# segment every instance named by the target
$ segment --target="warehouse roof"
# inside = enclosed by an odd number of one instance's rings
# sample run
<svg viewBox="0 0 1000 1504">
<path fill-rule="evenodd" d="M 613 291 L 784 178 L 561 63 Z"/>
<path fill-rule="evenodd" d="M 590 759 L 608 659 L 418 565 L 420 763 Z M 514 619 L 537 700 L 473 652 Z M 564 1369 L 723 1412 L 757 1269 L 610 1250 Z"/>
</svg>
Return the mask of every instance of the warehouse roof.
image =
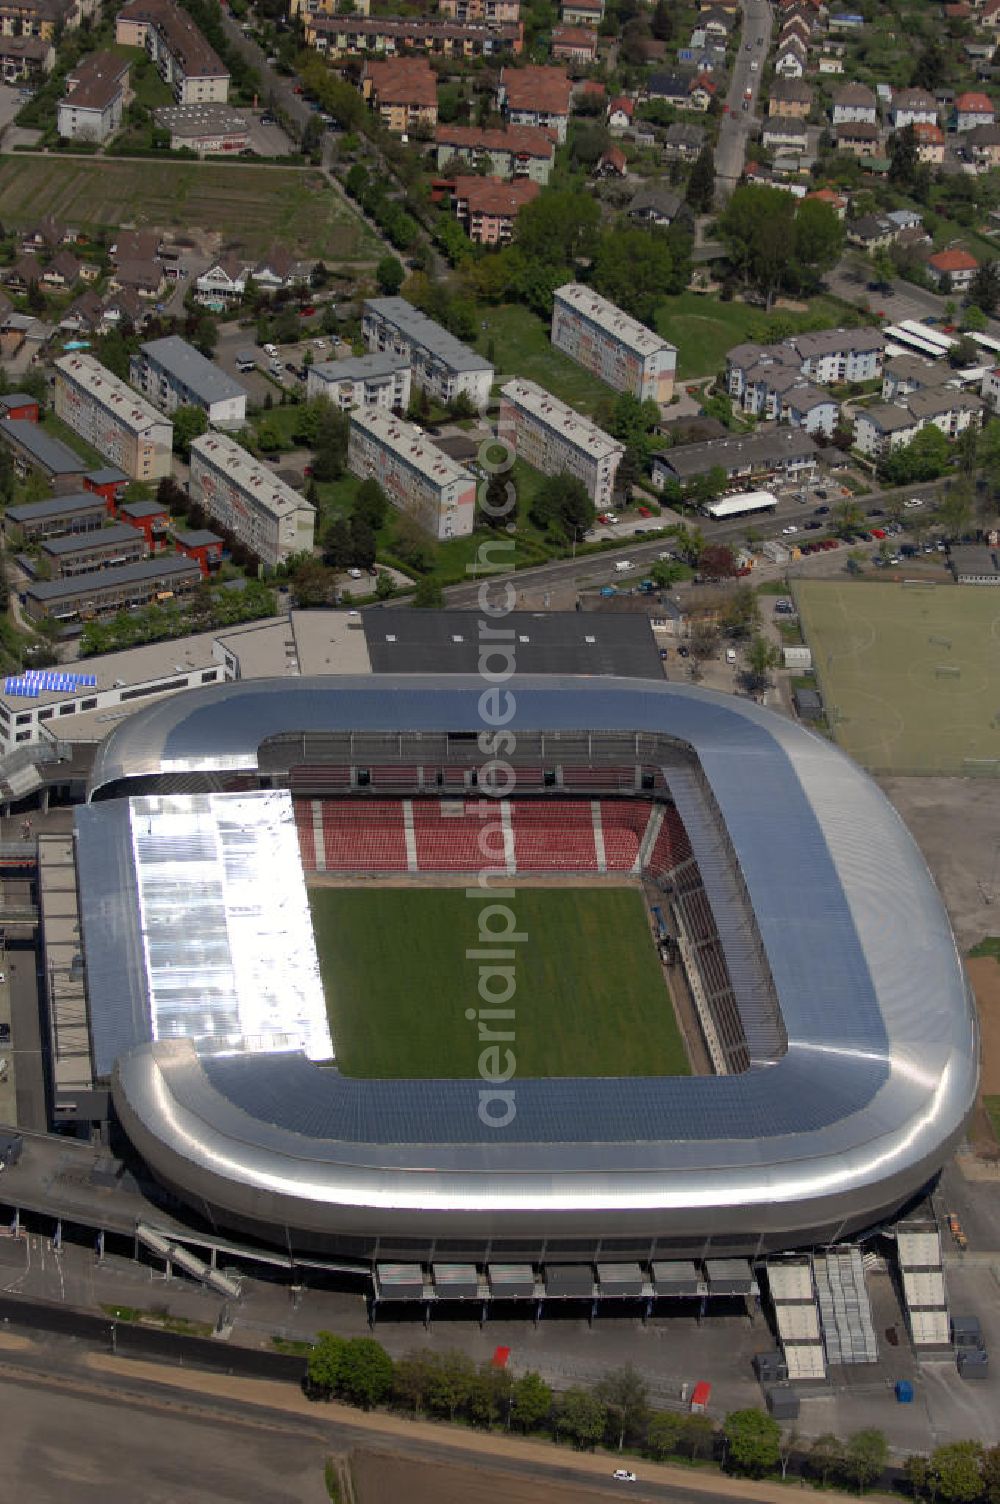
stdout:
<svg viewBox="0 0 1000 1504">
<path fill-rule="evenodd" d="M 26 587 L 26 594 L 40 601 L 48 603 L 66 598 L 73 598 L 87 590 L 100 591 L 161 578 L 166 581 L 173 578 L 200 577 L 200 569 L 196 562 L 187 558 L 174 556 L 160 557 L 140 561 L 117 568 L 65 579 L 37 582 Z"/>
<path fill-rule="evenodd" d="M 646 618 L 584 616 L 576 612 L 515 612 L 504 616 L 504 628 L 515 635 L 519 671 L 527 673 L 630 676 L 663 679 L 658 649 Z M 479 628 L 481 613 L 460 611 L 432 612 L 403 608 L 384 608 L 364 613 L 363 622 L 370 660 L 374 673 L 417 673 L 433 662 L 442 673 L 476 673 L 482 649 Z"/>
</svg>

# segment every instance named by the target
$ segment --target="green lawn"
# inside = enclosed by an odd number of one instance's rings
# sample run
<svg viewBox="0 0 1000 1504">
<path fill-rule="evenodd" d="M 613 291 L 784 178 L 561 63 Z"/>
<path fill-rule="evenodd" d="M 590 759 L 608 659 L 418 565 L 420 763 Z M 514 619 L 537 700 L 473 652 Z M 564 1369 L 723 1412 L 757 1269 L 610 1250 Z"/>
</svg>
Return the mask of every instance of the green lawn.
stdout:
<svg viewBox="0 0 1000 1504">
<path fill-rule="evenodd" d="M 95 468 L 105 467 L 108 462 L 99 452 L 53 412 L 49 411 L 41 418 L 40 426 L 81 456 Z"/>
<path fill-rule="evenodd" d="M 463 1078 L 477 1076 L 481 1042 L 465 1011 L 477 1005 L 478 961 L 466 959 L 466 950 L 477 948 L 481 900 L 467 898 L 463 888 L 316 888 L 309 889 L 310 905 L 338 1066 L 348 1076 L 396 1078 Z M 519 887 L 509 904 L 527 941 L 516 948 L 513 1039 L 503 1045 L 515 1053 L 517 1075 L 524 1077 L 687 1075 L 686 1055 L 651 937 L 642 894 L 634 889 L 611 887 L 571 889 Z"/>
<path fill-rule="evenodd" d="M 339 262 L 377 259 L 380 245 L 320 173 L 307 169 L 269 167 L 246 162 L 156 162 L 103 158 L 99 161 L 32 154 L 0 155 L 0 194 L 5 224 L 21 229 L 48 215 L 84 228 L 128 224 L 177 231 L 190 228 L 214 230 L 252 255 L 279 242 L 298 254 Z"/>
<path fill-rule="evenodd" d="M 837 742 L 869 770 L 882 773 L 971 775 L 1000 772 L 1000 603 L 990 591 L 948 584 L 912 587 L 893 583 L 795 581 L 793 590 L 805 639 L 812 650 L 813 662 Z"/>
<path fill-rule="evenodd" d="M 715 375 L 724 364 L 726 352 L 733 346 L 745 340 L 767 340 L 769 325 L 779 320 L 795 329 L 834 327 L 845 311 L 835 300 L 821 297 L 811 300 L 807 314 L 780 308 L 774 309 L 771 314 L 737 301 L 723 302 L 711 295 L 686 292 L 666 299 L 657 310 L 655 323 L 658 331 L 678 347 L 677 375 L 682 381 L 697 376 Z"/>
<path fill-rule="evenodd" d="M 994 1095 L 984 1095 L 983 1104 L 989 1117 L 992 1129 L 999 1145 L 1000 1143 L 1000 1096 Z"/>
<path fill-rule="evenodd" d="M 522 305 L 503 305 L 494 307 L 482 307 L 479 311 L 481 326 L 476 339 L 477 348 L 485 355 L 492 339 L 494 364 L 498 387 L 515 375 L 530 380 L 583 412 L 591 413 L 603 401 L 616 395 L 608 387 L 551 345 L 549 324 Z"/>
<path fill-rule="evenodd" d="M 1000 937 L 994 936 L 988 936 L 971 949 L 969 953 L 970 958 L 977 958 L 992 957 L 1000 963 Z"/>
</svg>

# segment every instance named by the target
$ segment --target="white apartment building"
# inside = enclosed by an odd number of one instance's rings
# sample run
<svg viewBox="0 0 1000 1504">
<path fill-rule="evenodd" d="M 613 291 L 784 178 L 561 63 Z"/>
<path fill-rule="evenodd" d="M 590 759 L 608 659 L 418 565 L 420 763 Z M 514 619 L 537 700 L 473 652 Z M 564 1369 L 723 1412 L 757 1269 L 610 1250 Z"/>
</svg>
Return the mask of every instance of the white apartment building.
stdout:
<svg viewBox="0 0 1000 1504">
<path fill-rule="evenodd" d="M 567 472 L 581 480 L 596 505 L 601 509 L 611 504 L 616 470 L 624 452 L 624 445 L 537 385 L 521 378 L 514 378 L 501 388 L 501 404 L 498 430 L 508 441 L 513 435 L 513 446 L 518 457 L 544 474 L 551 475 Z"/>
<path fill-rule="evenodd" d="M 476 480 L 472 473 L 435 446 L 422 430 L 377 406 L 355 408 L 351 413 L 348 458 L 348 470 L 361 478 L 373 478 L 380 484 L 394 506 L 413 517 L 428 533 L 440 540 L 471 534 L 475 515 Z"/>
<path fill-rule="evenodd" d="M 126 383 L 109 371 L 92 356 L 82 351 L 63 356 L 55 362 L 54 406 L 56 414 L 109 461 L 135 480 L 154 481 L 170 474 L 173 431 L 172 423 Z"/>
<path fill-rule="evenodd" d="M 410 365 L 413 384 L 444 403 L 449 403 L 463 393 L 480 412 L 487 406 L 494 377 L 492 365 L 403 298 L 386 297 L 364 301 L 362 329 L 369 351 L 395 354 L 404 357 Z"/>
<path fill-rule="evenodd" d="M 229 72 L 188 13 L 170 0 L 128 0 L 116 16 L 116 41 L 120 44 L 144 47 L 164 80 L 172 89 L 176 104 L 227 103 L 230 79 Z"/>
<path fill-rule="evenodd" d="M 172 413 L 180 406 L 196 406 L 204 410 L 212 426 L 242 426 L 246 418 L 247 391 L 238 381 L 206 358 L 185 340 L 176 335 L 144 343 L 130 361 L 130 381 L 164 412 Z"/>
<path fill-rule="evenodd" d="M 553 345 L 615 390 L 629 392 L 640 400 L 651 399 L 662 404 L 671 401 L 674 386 L 677 352 L 674 346 L 588 287 L 570 282 L 555 291 L 551 340 Z"/>
<path fill-rule="evenodd" d="M 191 495 L 214 521 L 253 552 L 266 567 L 272 568 L 296 554 L 311 550 L 314 542 L 315 508 L 228 435 L 221 433 L 206 433 L 191 444 L 190 475 Z"/>
<path fill-rule="evenodd" d="M 308 400 L 323 398 L 342 410 L 358 407 L 379 407 L 389 411 L 406 409 L 410 401 L 411 377 L 409 360 L 404 356 L 387 352 L 315 364 L 308 369 L 306 394 Z"/>
<path fill-rule="evenodd" d="M 57 103 L 57 127 L 60 137 L 79 141 L 102 142 L 119 129 L 124 113 L 132 97 L 129 81 L 130 61 L 105 50 L 86 55 L 66 76 L 66 96 Z"/>
</svg>

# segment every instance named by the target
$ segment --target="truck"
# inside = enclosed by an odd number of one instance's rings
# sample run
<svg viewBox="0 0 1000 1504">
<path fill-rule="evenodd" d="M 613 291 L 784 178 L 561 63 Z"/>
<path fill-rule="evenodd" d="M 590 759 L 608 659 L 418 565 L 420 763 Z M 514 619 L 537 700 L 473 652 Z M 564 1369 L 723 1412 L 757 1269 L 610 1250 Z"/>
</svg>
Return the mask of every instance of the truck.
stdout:
<svg viewBox="0 0 1000 1504">
<path fill-rule="evenodd" d="M 614 568 L 616 573 L 625 573 L 631 571 L 634 567 L 632 561 L 628 560 L 620 560 L 615 562 Z"/>
</svg>

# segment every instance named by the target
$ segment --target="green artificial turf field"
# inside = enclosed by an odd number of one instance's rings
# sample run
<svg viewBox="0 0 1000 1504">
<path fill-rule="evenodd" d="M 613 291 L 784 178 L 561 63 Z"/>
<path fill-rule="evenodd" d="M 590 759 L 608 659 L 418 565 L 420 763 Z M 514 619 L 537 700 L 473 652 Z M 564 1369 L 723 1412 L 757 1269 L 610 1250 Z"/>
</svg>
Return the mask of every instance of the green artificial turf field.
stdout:
<svg viewBox="0 0 1000 1504">
<path fill-rule="evenodd" d="M 479 960 L 466 959 L 465 951 L 479 947 L 478 918 L 485 900 L 466 896 L 464 888 L 312 888 L 308 894 L 338 1067 L 349 1077 L 475 1078 L 481 1049 L 476 1021 L 466 1018 L 467 1010 L 490 1006 L 479 999 Z M 586 888 L 517 888 L 509 904 L 527 941 L 516 945 L 515 977 L 513 1041 L 503 1043 L 516 1057 L 517 1077 L 676 1075 L 689 1073 L 686 1054 L 652 940 L 642 894 L 636 889 L 609 886 Z"/>
<path fill-rule="evenodd" d="M 946 584 L 911 586 L 893 583 L 796 581 L 793 588 L 805 638 L 810 647 L 831 728 L 842 747 L 871 771 L 889 774 L 996 774 L 1000 767 L 1000 599 L 992 590 Z"/>
</svg>

